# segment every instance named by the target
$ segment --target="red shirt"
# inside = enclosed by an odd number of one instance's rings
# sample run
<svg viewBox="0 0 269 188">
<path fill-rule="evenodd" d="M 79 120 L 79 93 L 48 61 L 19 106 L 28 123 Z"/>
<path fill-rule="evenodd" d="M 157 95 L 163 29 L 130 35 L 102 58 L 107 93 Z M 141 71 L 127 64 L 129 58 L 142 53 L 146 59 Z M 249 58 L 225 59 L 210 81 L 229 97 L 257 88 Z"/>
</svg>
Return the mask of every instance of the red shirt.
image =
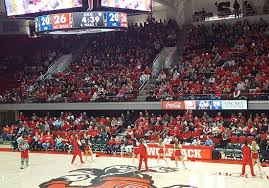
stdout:
<svg viewBox="0 0 269 188">
<path fill-rule="evenodd" d="M 250 163 L 252 161 L 251 154 L 251 148 L 248 146 L 244 146 L 242 147 L 243 161 L 245 163 Z"/>
<path fill-rule="evenodd" d="M 146 146 L 143 144 L 139 144 L 138 148 L 139 150 L 139 154 L 144 157 L 147 157 L 148 155 Z"/>
<path fill-rule="evenodd" d="M 11 128 L 9 127 L 5 127 L 3 130 L 4 133 L 10 134 L 11 132 Z"/>
<path fill-rule="evenodd" d="M 77 140 L 74 140 L 73 142 L 74 152 L 76 152 L 80 151 L 80 145 L 79 145 Z"/>
<path fill-rule="evenodd" d="M 49 142 L 50 144 L 52 141 L 52 136 L 47 136 L 49 135 L 45 136 L 45 142 Z"/>
</svg>

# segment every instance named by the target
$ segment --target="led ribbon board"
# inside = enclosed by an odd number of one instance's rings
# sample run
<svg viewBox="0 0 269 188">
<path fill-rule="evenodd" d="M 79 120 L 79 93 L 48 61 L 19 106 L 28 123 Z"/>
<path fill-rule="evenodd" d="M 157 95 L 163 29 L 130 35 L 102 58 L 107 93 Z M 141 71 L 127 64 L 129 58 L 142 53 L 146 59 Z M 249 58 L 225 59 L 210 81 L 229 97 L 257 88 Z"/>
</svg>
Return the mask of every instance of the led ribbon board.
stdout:
<svg viewBox="0 0 269 188">
<path fill-rule="evenodd" d="M 127 14 L 125 13 L 120 12 L 102 11 L 94 11 L 90 12 L 83 12 L 63 13 L 46 15 L 40 16 L 35 18 L 35 26 L 36 32 L 45 32 L 59 30 L 77 29 L 92 28 L 111 29 L 113 28 L 118 29 L 123 28 L 127 28 L 128 26 Z"/>
</svg>

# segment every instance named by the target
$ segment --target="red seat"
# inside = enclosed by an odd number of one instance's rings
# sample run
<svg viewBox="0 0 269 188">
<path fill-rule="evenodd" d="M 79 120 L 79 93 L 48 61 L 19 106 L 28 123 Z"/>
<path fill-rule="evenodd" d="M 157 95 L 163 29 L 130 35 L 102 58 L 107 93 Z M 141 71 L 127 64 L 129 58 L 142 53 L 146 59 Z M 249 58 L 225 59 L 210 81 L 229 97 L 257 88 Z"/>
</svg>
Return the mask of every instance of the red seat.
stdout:
<svg viewBox="0 0 269 188">
<path fill-rule="evenodd" d="M 237 143 L 239 138 L 237 137 L 239 136 L 233 135 L 230 140 L 231 143 Z"/>
<path fill-rule="evenodd" d="M 247 139 L 246 136 L 240 136 L 238 140 L 238 143 L 245 143 L 243 142 Z"/>
<path fill-rule="evenodd" d="M 217 145 L 220 143 L 221 139 L 219 138 L 213 138 L 213 142 L 216 146 Z"/>
<path fill-rule="evenodd" d="M 253 143 L 251 142 L 255 140 L 254 136 L 249 136 L 247 137 L 247 141 L 249 144 Z"/>
</svg>

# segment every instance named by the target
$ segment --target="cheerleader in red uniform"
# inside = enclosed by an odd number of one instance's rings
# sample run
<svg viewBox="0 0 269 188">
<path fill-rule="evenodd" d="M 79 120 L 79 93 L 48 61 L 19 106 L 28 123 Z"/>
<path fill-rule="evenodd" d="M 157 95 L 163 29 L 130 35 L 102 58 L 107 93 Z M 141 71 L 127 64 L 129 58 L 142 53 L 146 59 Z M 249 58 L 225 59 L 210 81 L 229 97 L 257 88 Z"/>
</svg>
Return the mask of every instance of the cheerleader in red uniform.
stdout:
<svg viewBox="0 0 269 188">
<path fill-rule="evenodd" d="M 91 144 L 89 140 L 86 140 L 85 145 L 85 152 L 86 160 L 87 160 L 88 155 L 89 157 L 89 153 L 93 161 L 93 152 L 90 146 L 91 146 Z"/>
<path fill-rule="evenodd" d="M 73 141 L 73 149 L 74 151 L 72 161 L 71 163 L 72 165 L 77 155 L 79 156 L 80 160 L 80 162 L 83 164 L 84 163 L 82 159 L 82 153 L 80 147 L 82 145 L 79 139 L 78 140 L 78 136 L 76 135 Z"/>
<path fill-rule="evenodd" d="M 181 160 L 182 163 L 185 169 L 186 169 L 186 168 L 183 156 L 181 151 L 182 147 L 182 146 L 178 140 L 176 139 L 175 138 L 174 151 L 174 156 L 177 169 L 178 167 L 178 160 Z"/>
<path fill-rule="evenodd" d="M 132 164 L 134 164 L 134 162 L 135 158 L 139 158 L 139 152 L 137 140 L 134 138 L 132 142 L 133 144 L 133 151 L 132 160 Z"/>
<path fill-rule="evenodd" d="M 159 145 L 158 156 L 157 161 L 159 164 L 159 159 L 162 157 L 166 163 L 167 164 L 168 164 L 166 159 L 165 156 L 165 147 L 164 142 L 162 138 L 160 138 L 159 141 Z"/>
<path fill-rule="evenodd" d="M 142 163 L 144 160 L 146 171 L 150 170 L 148 168 L 148 162 L 147 164 L 148 158 L 147 146 L 143 143 L 143 139 L 140 139 L 139 142 L 138 150 L 139 152 L 139 162 L 138 171 L 142 170 L 141 169 Z"/>
<path fill-rule="evenodd" d="M 259 152 L 259 147 L 255 141 L 252 141 L 251 150 L 252 158 L 253 168 L 256 162 L 257 163 L 259 170 L 260 174 L 262 174 L 260 161 L 259 157 L 259 153 L 258 150 Z"/>
<path fill-rule="evenodd" d="M 252 176 L 256 176 L 254 172 L 252 160 L 251 153 L 251 149 L 248 145 L 247 141 L 244 141 L 244 146 L 242 148 L 243 159 L 242 170 L 241 176 L 244 176 L 245 174 L 245 169 L 246 165 L 249 165 L 250 166 L 251 174 Z"/>
</svg>

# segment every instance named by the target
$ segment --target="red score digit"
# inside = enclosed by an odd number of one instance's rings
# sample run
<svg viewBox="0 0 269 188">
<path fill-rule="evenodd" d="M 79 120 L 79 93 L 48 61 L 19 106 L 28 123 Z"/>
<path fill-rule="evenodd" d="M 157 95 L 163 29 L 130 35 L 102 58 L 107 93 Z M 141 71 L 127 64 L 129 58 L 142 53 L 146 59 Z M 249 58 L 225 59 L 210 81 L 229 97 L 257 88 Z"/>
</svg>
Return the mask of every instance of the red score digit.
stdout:
<svg viewBox="0 0 269 188">
<path fill-rule="evenodd" d="M 125 13 L 120 13 L 120 23 L 121 27 L 126 27 L 127 28 L 128 27 L 127 14 Z"/>
<path fill-rule="evenodd" d="M 61 29 L 72 28 L 72 17 L 71 13 L 64 13 L 62 14 L 53 14 L 52 17 L 52 26 L 53 30 Z"/>
</svg>

